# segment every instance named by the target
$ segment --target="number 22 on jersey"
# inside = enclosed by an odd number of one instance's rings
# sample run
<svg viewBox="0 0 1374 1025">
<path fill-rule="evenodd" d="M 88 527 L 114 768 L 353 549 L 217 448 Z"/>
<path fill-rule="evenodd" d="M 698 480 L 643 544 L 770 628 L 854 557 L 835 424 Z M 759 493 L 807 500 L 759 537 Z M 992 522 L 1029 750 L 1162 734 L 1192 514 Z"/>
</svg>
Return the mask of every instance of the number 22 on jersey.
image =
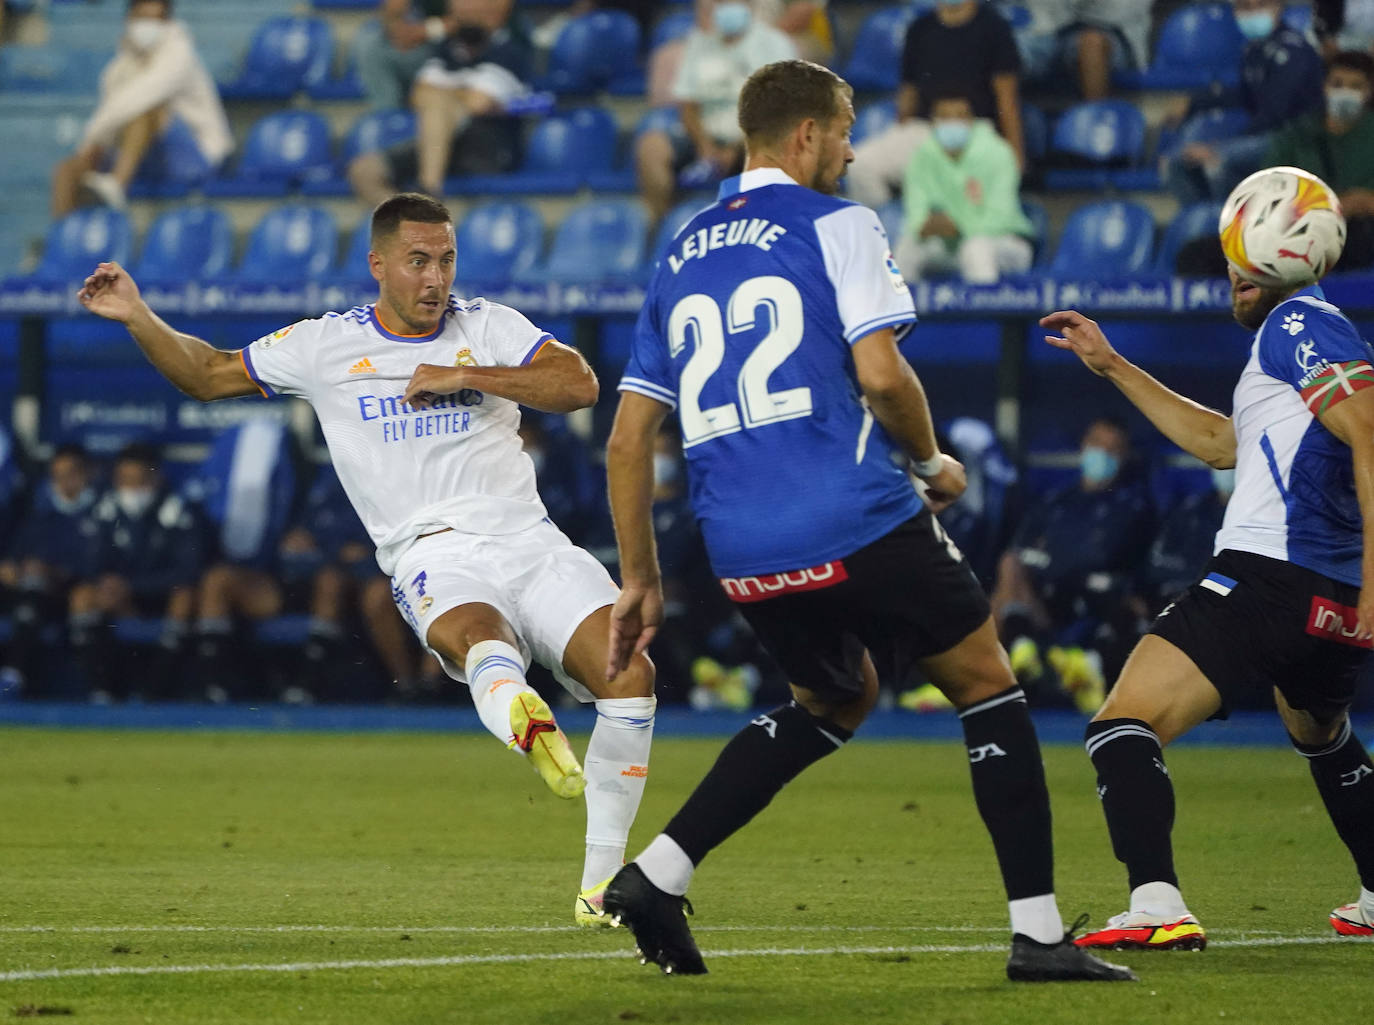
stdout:
<svg viewBox="0 0 1374 1025">
<path fill-rule="evenodd" d="M 691 336 L 696 344 L 681 373 L 679 384 L 679 415 L 685 448 L 748 428 L 809 416 L 813 410 L 811 388 L 800 387 L 771 392 L 768 379 L 800 346 L 804 328 L 804 313 L 801 295 L 791 282 L 779 276 L 760 276 L 743 281 L 732 293 L 723 312 L 715 299 L 703 293 L 687 295 L 676 303 L 668 320 L 669 352 L 675 358 L 685 350 Z M 768 331 L 744 360 L 737 379 L 738 401 L 701 409 L 701 392 L 720 368 L 726 352 L 726 333 L 737 335 L 755 329 L 760 306 L 767 311 Z"/>
</svg>

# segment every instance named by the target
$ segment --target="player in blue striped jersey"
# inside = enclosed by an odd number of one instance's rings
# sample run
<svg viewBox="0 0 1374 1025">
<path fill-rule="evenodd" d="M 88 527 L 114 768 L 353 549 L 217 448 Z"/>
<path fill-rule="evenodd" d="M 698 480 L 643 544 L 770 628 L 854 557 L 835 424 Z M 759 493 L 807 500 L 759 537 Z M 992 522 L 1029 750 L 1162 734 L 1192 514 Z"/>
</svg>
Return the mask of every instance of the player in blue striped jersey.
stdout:
<svg viewBox="0 0 1374 1025">
<path fill-rule="evenodd" d="M 932 506 L 946 505 L 964 489 L 963 467 L 939 451 L 921 383 L 897 350 L 897 337 L 916 317 L 874 212 L 833 196 L 852 154 L 847 135 L 854 118 L 849 87 L 829 70 L 801 61 L 782 61 L 755 71 L 740 94 L 739 115 L 749 154 L 745 172 L 722 186 L 720 200 L 687 223 L 654 273 L 639 323 L 608 450 L 608 474 L 625 587 L 613 613 L 610 676 L 650 641 L 664 613 L 650 519 L 653 440 L 667 413 L 676 408 L 689 468 L 689 495 L 720 583 L 790 678 L 795 700 L 754 720 L 733 739 L 688 802 L 652 844 L 606 888 L 605 909 L 630 925 L 644 955 L 671 973 L 706 971 L 681 912 L 691 874 L 705 855 L 760 811 L 790 779 L 847 741 L 876 701 L 879 677 L 898 678 L 919 667 L 960 709 L 978 805 L 992 837 L 1010 900 L 1013 940 L 1007 972 L 1014 979 L 1132 979 L 1131 973 L 1084 955 L 1066 936 L 1054 897 L 1048 796 L 1033 726 L 991 622 L 989 604 L 966 562 L 925 507 L 909 473 L 924 480 Z"/>
</svg>

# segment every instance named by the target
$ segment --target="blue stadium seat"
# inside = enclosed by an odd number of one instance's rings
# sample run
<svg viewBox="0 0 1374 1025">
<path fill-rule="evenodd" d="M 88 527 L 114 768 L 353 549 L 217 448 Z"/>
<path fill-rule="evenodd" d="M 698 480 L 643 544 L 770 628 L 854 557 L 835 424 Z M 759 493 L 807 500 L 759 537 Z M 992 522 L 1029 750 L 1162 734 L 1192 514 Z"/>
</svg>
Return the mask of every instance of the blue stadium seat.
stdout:
<svg viewBox="0 0 1374 1025">
<path fill-rule="evenodd" d="M 1081 166 L 1053 168 L 1045 174 L 1046 186 L 1052 189 L 1091 189 L 1110 185 L 1120 188 L 1156 189 L 1159 185 L 1157 170 L 1137 166 L 1143 156 L 1146 126 L 1143 113 L 1133 103 L 1117 100 L 1078 103 L 1064 112 L 1055 124 L 1051 141 L 1051 158 Z"/>
<path fill-rule="evenodd" d="M 327 80 L 333 53 L 333 35 L 330 23 L 322 18 L 282 16 L 268 19 L 258 27 L 238 75 L 233 81 L 221 85 L 220 92 L 225 99 L 286 99 L 303 90 Z"/>
<path fill-rule="evenodd" d="M 476 207 L 464 218 L 456 231 L 457 280 L 466 286 L 494 287 L 507 285 L 534 267 L 543 251 L 544 224 L 534 208 L 522 202 L 501 202 Z"/>
<path fill-rule="evenodd" d="M 227 273 L 233 254 L 233 231 L 227 216 L 220 210 L 206 206 L 177 207 L 159 216 L 150 227 L 145 237 L 143 249 L 134 274 L 141 281 L 172 283 L 210 280 Z"/>
<path fill-rule="evenodd" d="M 651 53 L 664 43 L 685 37 L 694 26 L 695 16 L 693 11 L 679 11 L 664 14 L 654 26 L 651 32 L 648 50 Z"/>
<path fill-rule="evenodd" d="M 608 110 L 598 107 L 583 107 L 555 112 L 536 126 L 527 146 L 524 162 L 520 170 L 505 175 L 477 175 L 451 178 L 445 181 L 445 193 L 452 195 L 506 195 L 532 193 L 573 193 L 587 181 L 592 173 L 611 172 L 617 149 L 618 135 L 615 120 Z"/>
<path fill-rule="evenodd" d="M 308 111 L 282 111 L 266 115 L 252 126 L 234 173 L 207 182 L 204 191 L 207 196 L 256 196 L 273 197 L 285 195 L 291 187 L 315 176 L 325 177 L 332 173 L 329 126 L 321 115 Z"/>
<path fill-rule="evenodd" d="M 695 214 L 702 210 L 707 204 L 700 200 L 692 199 L 678 204 L 667 213 L 656 231 L 651 255 L 652 263 L 656 265 L 663 257 L 677 234 Z"/>
<path fill-rule="evenodd" d="M 1222 204 L 1218 202 L 1200 202 L 1183 209 L 1168 225 L 1160 244 L 1155 263 L 1155 272 L 1162 274 L 1173 274 L 1175 259 L 1184 245 L 1197 238 L 1217 234 Z"/>
<path fill-rule="evenodd" d="M 317 172 L 307 177 L 302 186 L 302 193 L 309 196 L 348 196 L 352 193 L 346 177 L 347 167 L 354 158 L 364 153 L 383 150 L 415 138 L 416 120 L 413 111 L 397 109 L 366 112 L 355 121 L 342 141 L 334 173 L 322 176 Z"/>
<path fill-rule="evenodd" d="M 618 10 L 598 10 L 570 19 L 559 34 L 549 55 L 548 70 L 542 86 L 560 94 L 593 94 L 603 89 L 619 95 L 643 95 L 645 84 L 640 58 L 641 41 L 639 24 L 630 14 Z"/>
<path fill-rule="evenodd" d="M 857 147 L 867 138 L 878 135 L 893 125 L 897 119 L 895 98 L 886 98 L 862 106 L 857 112 L 855 122 L 851 130 L 850 139 L 853 146 Z"/>
<path fill-rule="evenodd" d="M 58 46 L 12 46 L 0 47 L 0 92 L 13 92 L 93 95 L 97 92 L 100 72 L 113 56 L 112 51 L 87 51 Z"/>
<path fill-rule="evenodd" d="M 1144 71 L 1119 72 L 1113 78 L 1122 87 L 1160 90 L 1205 88 L 1215 82 L 1227 85 L 1239 82 L 1239 68 L 1245 40 L 1238 27 L 1230 4 L 1219 2 L 1191 4 L 1174 11 L 1161 28 L 1149 68 Z"/>
<path fill-rule="evenodd" d="M 337 248 L 337 228 L 333 217 L 327 210 L 303 204 L 285 204 L 270 210 L 254 228 L 237 274 L 239 279 L 248 282 L 277 282 L 287 285 L 302 281 L 319 279 L 333 267 Z"/>
<path fill-rule="evenodd" d="M 1290 3 L 1283 9 L 1282 20 L 1284 24 L 1301 33 L 1307 33 L 1313 30 L 1313 9 L 1310 4 L 1302 3 Z"/>
<path fill-rule="evenodd" d="M 641 277 L 645 268 L 647 218 L 641 205 L 636 200 L 603 200 L 589 203 L 573 210 L 558 228 L 545 267 L 522 277 L 527 280 L 541 279 L 567 283 L 624 283 Z"/>
<path fill-rule="evenodd" d="M 1166 135 L 1162 132 L 1157 149 L 1162 156 L 1171 155 L 1190 143 L 1197 142 L 1211 142 L 1234 138 L 1247 133 L 1251 119 L 1250 114 L 1243 108 L 1220 107 L 1206 109 L 1193 114 L 1174 132 Z"/>
<path fill-rule="evenodd" d="M 1049 268 L 1051 274 L 1073 277 L 1106 277 L 1139 273 L 1149 270 L 1153 250 L 1154 224 L 1149 210 L 1140 204 L 1122 201 L 1106 201 L 1086 205 L 1075 210 L 1064 227 L 1055 256 Z"/>
<path fill-rule="evenodd" d="M 97 263 L 104 261 L 128 263 L 132 247 L 132 229 L 128 218 L 123 212 L 101 207 L 79 209 L 55 222 L 48 229 L 44 252 L 34 277 L 42 281 L 64 282 L 79 281 L 88 276 Z"/>
<path fill-rule="evenodd" d="M 368 254 L 370 250 L 370 217 L 363 216 L 350 235 L 344 254 L 335 276 L 347 282 L 367 282 L 371 280 L 368 264 Z"/>
<path fill-rule="evenodd" d="M 861 25 L 842 75 L 857 91 L 893 91 L 899 84 L 900 59 L 907 28 L 915 13 L 911 6 L 905 5 L 879 10 L 869 15 Z"/>
<path fill-rule="evenodd" d="M 0 195 L 9 200 L 28 195 L 31 189 L 46 195 L 54 165 L 71 151 L 79 138 L 88 110 L 80 100 L 77 106 L 62 105 L 59 109 L 48 109 L 48 105 L 27 109 L 7 108 L 0 115 L 0 138 L 3 142 L 4 156 L 0 161 Z M 25 100 L 37 99 L 26 94 Z"/>
<path fill-rule="evenodd" d="M 636 139 L 645 132 L 654 131 L 666 133 L 675 141 L 685 141 L 687 137 L 686 131 L 681 121 L 680 113 L 676 107 L 658 107 L 647 110 L 638 122 L 634 134 Z"/>
</svg>

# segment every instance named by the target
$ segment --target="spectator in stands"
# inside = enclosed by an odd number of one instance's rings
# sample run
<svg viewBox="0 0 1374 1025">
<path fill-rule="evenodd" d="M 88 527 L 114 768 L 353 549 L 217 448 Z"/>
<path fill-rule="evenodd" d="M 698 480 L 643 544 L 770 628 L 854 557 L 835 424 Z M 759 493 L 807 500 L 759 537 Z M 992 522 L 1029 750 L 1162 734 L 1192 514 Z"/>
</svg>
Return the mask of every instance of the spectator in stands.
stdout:
<svg viewBox="0 0 1374 1025">
<path fill-rule="evenodd" d="M 1015 151 L 986 121 L 975 119 L 967 93 L 952 87 L 930 96 L 932 134 L 913 154 L 907 169 L 903 194 L 904 228 L 895 253 L 900 271 L 910 281 L 929 274 L 957 269 L 966 281 L 983 284 L 996 282 L 1002 273 L 1025 273 L 1033 258 L 1032 227 L 1018 202 L 1020 177 Z"/>
<path fill-rule="evenodd" d="M 750 5 L 756 18 L 781 30 L 792 39 L 798 57 L 826 65 L 833 55 L 834 41 L 825 0 L 753 0 Z"/>
<path fill-rule="evenodd" d="M 448 0 L 381 0 L 377 21 L 360 30 L 355 41 L 355 58 L 359 78 L 370 107 L 380 110 L 404 107 L 416 76 L 424 64 L 433 54 L 433 45 L 448 37 L 458 26 Z"/>
<path fill-rule="evenodd" d="M 911 155 L 927 136 L 931 97 L 960 89 L 969 100 L 974 118 L 989 118 L 1010 146 L 1021 169 L 1026 165 L 1019 95 L 1020 59 L 1010 26 L 992 5 L 976 0 L 942 0 L 935 9 L 914 19 L 907 31 L 901 60 L 900 83 L 896 99 L 897 123 L 859 145 L 847 176 L 849 196 L 874 208 L 887 202 L 900 189 Z"/>
<path fill-rule="evenodd" d="M 1211 470 L 1211 488 L 1186 496 L 1163 520 L 1148 551 L 1131 606 L 1140 623 L 1149 623 L 1164 606 L 1195 580 L 1213 552 L 1216 532 L 1220 529 L 1227 504 L 1235 486 L 1235 469 Z"/>
<path fill-rule="evenodd" d="M 159 160 L 166 175 L 198 181 L 219 166 L 233 149 L 233 138 L 213 80 L 196 52 L 190 33 L 182 22 L 172 19 L 172 0 L 131 0 L 116 56 L 101 74 L 99 104 L 85 127 L 77 152 L 54 170 L 51 205 L 54 218 L 62 216 L 76 207 L 84 191 L 106 205 L 123 208 L 128 186 L 146 159 Z"/>
<path fill-rule="evenodd" d="M 440 42 L 417 76 L 410 100 L 417 115 L 417 138 L 382 152 L 363 153 L 351 162 L 346 173 L 355 192 L 368 205 L 376 205 L 401 188 L 416 188 L 436 196 L 442 195 L 445 176 L 502 173 L 513 169 L 518 161 L 518 123 L 505 113 L 509 104 L 528 95 L 533 52 L 524 19 L 513 13 L 514 0 L 450 0 L 454 28 Z"/>
<path fill-rule="evenodd" d="M 1149 62 L 1150 4 L 1141 0 L 1024 0 L 1032 18 L 1029 29 L 1017 35 L 1028 81 L 1047 84 L 1058 79 L 1062 71 L 1071 69 L 1076 76 L 1079 92 L 1084 100 L 1099 100 L 1109 96 L 1112 71 L 1144 68 Z"/>
<path fill-rule="evenodd" d="M 1313 28 L 1321 43 L 1324 54 L 1330 57 L 1343 50 L 1368 51 L 1374 48 L 1374 3 L 1369 0 L 1313 0 Z"/>
<path fill-rule="evenodd" d="M 91 683 L 93 700 L 137 693 L 158 696 L 166 680 L 153 680 L 154 668 L 122 660 L 113 645 L 113 621 L 120 617 L 163 618 L 160 645 L 167 658 L 161 668 L 164 673 L 183 646 L 194 613 L 196 580 L 202 567 L 207 541 L 202 520 L 194 506 L 168 489 L 163 479 L 158 453 L 150 445 L 130 444 L 119 453 L 112 470 L 111 489 L 98 500 L 91 514 L 95 527 L 87 577 L 70 589 L 69 611 L 72 646 Z"/>
<path fill-rule="evenodd" d="M 1081 712 L 1095 711 L 1103 697 L 1106 674 L 1120 664 L 1135 639 L 1135 617 L 1127 601 L 1137 570 L 1141 539 L 1152 535 L 1152 516 L 1145 489 L 1129 480 L 1130 443 L 1124 424 L 1102 416 L 1091 423 L 1082 437 L 1079 453 L 1080 476 L 1076 486 L 1048 495 L 1031 505 L 1017 527 L 1010 547 L 1001 557 L 990 602 L 1017 676 L 1032 688 L 1045 674 L 1040 652 L 1047 644 L 1046 658 Z"/>
<path fill-rule="evenodd" d="M 1166 166 L 1166 177 L 1171 190 L 1181 203 L 1224 199 L 1239 180 L 1262 166 L 1273 132 L 1284 122 L 1322 108 L 1322 60 L 1306 36 L 1282 23 L 1280 0 L 1232 0 L 1237 22 L 1249 42 L 1243 54 L 1240 83 L 1233 87 L 1215 86 L 1192 97 L 1183 113 L 1190 115 L 1205 109 L 1220 107 L 1243 107 L 1251 117 L 1246 135 L 1216 142 L 1187 144 Z"/>
<path fill-rule="evenodd" d="M 1374 266 L 1374 114 L 1369 107 L 1374 88 L 1374 58 L 1367 52 L 1345 51 L 1336 54 L 1329 63 L 1325 81 L 1325 110 L 1291 121 L 1276 132 L 1265 160 L 1266 165 L 1297 166 L 1318 175 L 1337 192 L 1347 221 L 1347 240 L 1337 269 L 1350 270 Z"/>
<path fill-rule="evenodd" d="M 78 444 L 60 445 L 49 462 L 47 474 L 0 563 L 0 581 L 14 625 L 14 635 L 0 672 L 6 682 L 6 689 L 26 689 L 35 695 L 41 682 L 37 669 L 43 628 L 65 619 L 68 592 L 73 582 L 89 574 L 95 525 L 90 516 L 96 500 L 93 472 L 87 454 Z"/>
<path fill-rule="evenodd" d="M 378 571 L 370 538 L 340 485 L 331 463 L 318 469 L 298 522 L 284 535 L 281 545 L 282 577 L 289 590 L 299 583 L 307 585 L 310 620 L 304 652 L 306 672 L 302 681 L 284 695 L 292 701 L 338 700 L 351 696 L 340 688 L 340 662 L 348 643 L 348 622 L 354 609 L 397 697 L 412 698 L 434 685 L 432 672 L 424 680 L 419 652 L 393 601 L 390 579 Z"/>
<path fill-rule="evenodd" d="M 653 224 L 657 224 L 670 209 L 680 171 L 688 187 L 700 187 L 739 171 L 743 162 L 743 138 L 736 119 L 737 96 L 747 77 L 760 66 L 796 55 L 791 41 L 783 32 L 754 18 L 750 5 L 742 0 L 697 0 L 698 24 L 688 36 L 673 89 L 687 137 L 681 144 L 665 131 L 645 131 L 634 146 L 639 187 Z M 709 18 L 709 29 L 700 24 Z"/>
</svg>

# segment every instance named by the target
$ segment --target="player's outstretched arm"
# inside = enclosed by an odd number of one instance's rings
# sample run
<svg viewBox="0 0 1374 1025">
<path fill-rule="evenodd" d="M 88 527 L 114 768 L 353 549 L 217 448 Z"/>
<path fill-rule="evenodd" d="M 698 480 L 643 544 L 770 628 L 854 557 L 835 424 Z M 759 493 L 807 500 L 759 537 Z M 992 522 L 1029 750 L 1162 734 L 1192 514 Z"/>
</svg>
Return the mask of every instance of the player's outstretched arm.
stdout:
<svg viewBox="0 0 1374 1025">
<path fill-rule="evenodd" d="M 1363 538 L 1362 585 L 1358 607 L 1358 636 L 1364 640 L 1374 636 L 1374 388 L 1360 388 L 1339 401 L 1334 402 L 1318 415 L 1320 422 L 1333 434 L 1351 448 L 1355 485 L 1363 523 Z"/>
<path fill-rule="evenodd" d="M 594 405 L 599 395 L 599 386 L 594 372 L 577 350 L 550 339 L 528 365 L 516 367 L 446 367 L 423 363 L 417 368 L 407 386 L 403 401 L 416 408 L 425 408 L 438 397 L 466 389 L 473 389 L 504 398 L 544 412 L 562 414 Z"/>
<path fill-rule="evenodd" d="M 852 350 L 859 384 L 873 415 L 916 463 L 916 471 L 926 485 L 923 497 L 935 513 L 943 510 L 961 495 L 967 485 L 963 466 L 954 458 L 939 452 L 927 399 L 919 378 L 898 350 L 893 329 L 883 328 L 866 335 L 853 345 Z M 928 464 L 932 470 L 923 473 L 919 464 Z"/>
<path fill-rule="evenodd" d="M 623 391 L 606 451 L 609 502 L 616 532 L 622 581 L 622 592 L 612 611 L 607 676 L 610 681 L 624 671 L 633 655 L 645 651 L 663 620 L 663 594 L 652 523 L 653 463 L 654 439 L 670 407 L 641 394 Z"/>
<path fill-rule="evenodd" d="M 257 394 L 259 390 L 248 376 L 238 354 L 216 349 L 197 337 L 176 331 L 152 311 L 142 299 L 138 287 L 126 270 L 115 262 L 100 263 L 78 293 L 78 298 L 84 307 L 97 315 L 122 323 L 157 370 L 182 392 L 201 401 Z"/>
<path fill-rule="evenodd" d="M 1124 358 L 1114 349 L 1096 322 L 1073 310 L 1051 313 L 1039 321 L 1041 326 L 1058 334 L 1044 336 L 1048 344 L 1074 353 L 1094 373 L 1109 380 L 1167 437 L 1181 448 L 1213 467 L 1228 468 L 1235 465 L 1236 442 L 1233 423 L 1230 418 L 1169 389 L 1142 369 Z"/>
</svg>

